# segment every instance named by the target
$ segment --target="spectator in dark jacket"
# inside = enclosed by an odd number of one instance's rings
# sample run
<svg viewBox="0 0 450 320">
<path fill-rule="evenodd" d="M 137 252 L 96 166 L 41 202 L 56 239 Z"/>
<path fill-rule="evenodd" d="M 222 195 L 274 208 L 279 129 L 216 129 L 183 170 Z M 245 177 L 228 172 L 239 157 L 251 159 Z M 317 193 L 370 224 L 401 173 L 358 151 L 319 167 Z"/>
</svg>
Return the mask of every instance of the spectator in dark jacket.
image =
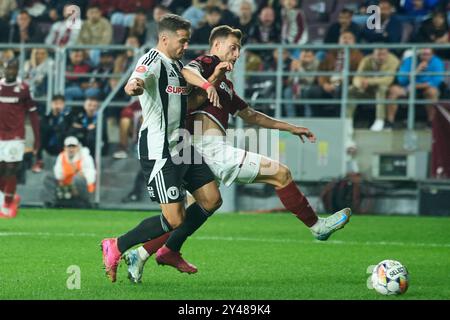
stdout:
<svg viewBox="0 0 450 320">
<path fill-rule="evenodd" d="M 40 127 L 41 135 L 41 146 L 37 153 L 36 161 L 31 170 L 36 173 L 41 172 L 43 168 L 42 154 L 44 149 L 49 155 L 56 156 L 63 150 L 63 143 L 71 122 L 68 110 L 65 107 L 65 100 L 63 95 L 55 95 L 52 99 L 50 112 L 41 119 Z"/>
<path fill-rule="evenodd" d="M 32 18 L 27 11 L 21 11 L 17 17 L 17 22 L 12 29 L 10 35 L 10 42 L 15 43 L 41 43 L 44 41 L 45 35 L 41 32 L 39 27 L 35 24 Z"/>
<path fill-rule="evenodd" d="M 242 31 L 243 35 L 242 44 L 246 43 L 248 39 L 248 35 L 251 33 L 251 29 L 254 28 L 254 27 L 256 23 L 256 19 L 254 17 L 253 13 L 255 9 L 251 1 L 249 1 L 243 0 L 240 6 L 240 11 L 238 16 L 238 20 L 237 27 L 238 28 Z"/>
<path fill-rule="evenodd" d="M 380 29 L 372 28 L 373 26 L 367 24 L 363 27 L 361 37 L 366 41 L 370 43 L 400 43 L 402 35 L 402 24 L 398 18 L 394 14 L 394 8 L 389 0 L 380 0 L 379 6 L 380 8 L 381 24 Z"/>
<path fill-rule="evenodd" d="M 330 25 L 327 30 L 324 40 L 324 43 L 338 43 L 340 35 L 343 31 L 350 31 L 354 34 L 356 38 L 356 42 L 358 42 L 360 35 L 360 27 L 356 23 L 352 22 L 353 12 L 351 9 L 343 8 L 339 14 L 338 21 Z"/>
<path fill-rule="evenodd" d="M 275 10 L 271 7 L 268 6 L 261 9 L 258 17 L 258 21 L 256 25 L 252 30 L 248 37 L 250 43 L 280 43 L 280 37 L 281 31 L 276 23 L 275 16 Z"/>
<path fill-rule="evenodd" d="M 96 138 L 97 124 L 97 113 L 99 106 L 99 100 L 94 97 L 88 97 L 84 102 L 83 110 L 79 112 L 73 112 L 71 116 L 71 126 L 68 134 L 77 137 L 84 147 L 85 145 L 89 150 L 92 156 L 95 157 Z M 107 150 L 108 144 L 107 129 L 106 122 L 103 123 L 102 138 L 102 155 L 104 155 Z"/>
<path fill-rule="evenodd" d="M 434 43 L 445 44 L 449 42 L 449 32 L 450 32 L 446 13 L 438 10 L 436 10 L 429 19 L 424 20 L 421 25 L 418 31 L 412 40 L 418 43 Z M 450 59 L 450 49 L 439 49 L 435 51 L 436 55 L 443 59 Z"/>
</svg>

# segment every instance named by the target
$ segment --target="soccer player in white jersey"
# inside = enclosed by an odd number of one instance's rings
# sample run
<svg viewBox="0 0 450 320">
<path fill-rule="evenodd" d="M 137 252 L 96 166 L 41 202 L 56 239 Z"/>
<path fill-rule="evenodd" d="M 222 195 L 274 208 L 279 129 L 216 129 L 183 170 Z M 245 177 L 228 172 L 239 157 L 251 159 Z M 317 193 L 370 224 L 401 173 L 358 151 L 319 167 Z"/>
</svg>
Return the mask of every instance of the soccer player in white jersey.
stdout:
<svg viewBox="0 0 450 320">
<path fill-rule="evenodd" d="M 186 101 L 189 90 L 186 82 L 204 89 L 207 93 L 209 100 L 216 107 L 220 106 L 216 89 L 199 74 L 189 74 L 184 78 L 183 66 L 180 61 L 187 47 L 190 36 L 190 22 L 176 15 L 165 15 L 158 24 L 158 44 L 140 59 L 125 88 L 126 94 L 139 97 L 142 110 L 143 122 L 139 133 L 138 152 L 151 200 L 159 202 L 162 212 L 161 216 L 154 216 L 144 220 L 136 227 L 120 237 L 104 239 L 101 245 L 106 273 L 112 282 L 116 281 L 116 272 L 122 254 L 133 246 L 158 237 L 182 225 L 195 226 L 205 221 L 222 203 L 214 176 L 204 161 L 194 163 L 194 158 L 202 157 L 189 145 L 189 161 L 185 161 L 186 148 L 182 147 L 180 152 L 178 147 L 184 143 L 180 132 L 184 127 L 187 105 Z M 161 253 L 161 263 L 173 266 L 184 272 L 193 272 L 194 268 L 183 260 L 179 252 L 167 249 Z M 185 209 L 184 204 L 186 189 L 196 198 L 196 203 Z"/>
<path fill-rule="evenodd" d="M 326 218 L 319 218 L 293 180 L 289 168 L 277 161 L 255 153 L 246 151 L 227 144 L 225 138 L 229 115 L 241 117 L 245 123 L 271 129 L 276 129 L 289 132 L 299 137 L 302 142 L 305 138 L 314 143 L 317 137 L 307 128 L 296 126 L 287 122 L 275 119 L 253 109 L 237 95 L 233 88 L 233 84 L 226 76 L 226 72 L 231 70 L 240 54 L 242 32 L 238 29 L 234 29 L 228 26 L 218 26 L 212 30 L 210 37 L 210 54 L 198 57 L 186 66 L 186 69 L 193 68 L 192 73 L 199 72 L 217 88 L 222 108 L 215 108 L 205 98 L 190 96 L 190 100 L 200 104 L 198 108 L 191 112 L 187 120 L 187 126 L 195 120 L 200 122 L 203 132 L 201 136 L 193 136 L 195 148 L 200 152 L 218 179 L 227 186 L 234 182 L 243 183 L 265 183 L 271 185 L 275 188 L 276 193 L 287 210 L 291 212 L 309 228 L 316 239 L 321 240 L 327 240 L 332 233 L 341 228 L 350 220 L 351 211 L 348 207 Z M 179 251 L 183 242 L 192 234 L 193 227 L 187 230 L 182 227 L 169 234 L 164 235 L 147 243 L 136 250 L 130 250 L 124 257 L 128 265 L 129 279 L 134 282 L 140 282 L 142 275 L 143 265 L 150 255 L 156 252 L 156 260 L 159 264 L 160 256 L 169 245 L 172 250 Z M 272 167 L 276 170 L 266 170 Z"/>
</svg>

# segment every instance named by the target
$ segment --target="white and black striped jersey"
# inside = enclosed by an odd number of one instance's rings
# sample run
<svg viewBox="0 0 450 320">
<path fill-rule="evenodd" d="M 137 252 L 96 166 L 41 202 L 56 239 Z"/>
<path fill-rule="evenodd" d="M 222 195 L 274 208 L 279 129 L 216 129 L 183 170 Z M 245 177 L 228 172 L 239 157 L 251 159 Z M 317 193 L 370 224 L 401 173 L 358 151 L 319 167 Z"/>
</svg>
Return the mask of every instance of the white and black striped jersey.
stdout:
<svg viewBox="0 0 450 320">
<path fill-rule="evenodd" d="M 139 159 L 147 159 L 151 160 L 166 159 L 177 152 L 175 148 L 177 144 L 181 142 L 178 128 L 184 128 L 184 123 L 187 110 L 187 97 L 189 89 L 186 82 L 181 73 L 183 66 L 181 61 L 171 59 L 157 49 L 152 49 L 140 58 L 135 69 L 129 80 L 136 78 L 144 80 L 145 85 L 144 92 L 139 98 L 142 111 L 143 122 L 140 128 L 138 148 Z"/>
</svg>

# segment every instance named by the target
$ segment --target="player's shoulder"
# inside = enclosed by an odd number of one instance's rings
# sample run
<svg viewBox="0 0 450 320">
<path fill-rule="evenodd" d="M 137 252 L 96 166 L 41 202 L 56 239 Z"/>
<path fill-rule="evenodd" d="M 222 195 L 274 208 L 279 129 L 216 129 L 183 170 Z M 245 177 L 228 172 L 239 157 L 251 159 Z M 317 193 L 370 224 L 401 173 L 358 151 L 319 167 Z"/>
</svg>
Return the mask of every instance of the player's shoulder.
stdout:
<svg viewBox="0 0 450 320">
<path fill-rule="evenodd" d="M 19 78 L 18 77 L 14 83 L 8 83 L 7 85 L 5 78 L 1 78 L 0 81 L 0 86 L 3 87 L 12 87 L 16 93 L 18 92 L 22 92 L 24 91 L 29 92 L 30 88 L 28 84 Z"/>
<path fill-rule="evenodd" d="M 17 80 L 17 85 L 19 86 L 21 90 L 25 91 L 29 91 L 30 89 L 30 87 L 28 83 L 20 79 Z"/>
<path fill-rule="evenodd" d="M 217 56 L 209 54 L 205 54 L 196 58 L 195 60 L 200 62 L 205 65 L 216 65 L 221 62 L 220 61 L 220 60 Z"/>
<path fill-rule="evenodd" d="M 145 54 L 141 57 L 140 65 L 143 65 L 150 68 L 151 67 L 153 67 L 157 65 L 162 62 L 162 57 L 160 53 L 155 49 L 151 49 Z"/>
<path fill-rule="evenodd" d="M 193 60 L 187 65 L 189 66 L 198 69 L 201 73 L 206 72 L 212 72 L 216 66 L 220 63 L 220 59 L 216 56 L 208 54 L 204 54 L 204 55 L 199 56 Z"/>
<path fill-rule="evenodd" d="M 134 71 L 135 74 L 140 74 L 144 75 L 148 73 L 146 72 L 152 72 L 150 73 L 158 75 L 160 68 L 161 70 L 161 63 L 162 59 L 161 55 L 157 50 L 153 49 L 152 49 L 145 54 L 141 56 Z"/>
</svg>

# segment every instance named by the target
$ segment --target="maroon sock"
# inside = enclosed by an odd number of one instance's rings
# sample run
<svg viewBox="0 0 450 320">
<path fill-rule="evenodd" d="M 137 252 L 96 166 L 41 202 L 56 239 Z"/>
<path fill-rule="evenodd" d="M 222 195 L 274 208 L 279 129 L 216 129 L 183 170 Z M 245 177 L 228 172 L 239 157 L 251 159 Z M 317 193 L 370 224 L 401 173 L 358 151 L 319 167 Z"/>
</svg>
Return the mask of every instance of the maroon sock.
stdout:
<svg viewBox="0 0 450 320">
<path fill-rule="evenodd" d="M 8 176 L 3 178 L 5 186 L 4 185 L 5 201 L 6 204 L 10 204 L 13 201 L 14 195 L 16 191 L 17 180 L 16 176 Z"/>
<path fill-rule="evenodd" d="M 308 202 L 308 201 L 304 195 L 297 186 L 293 180 L 292 182 L 285 187 L 280 189 L 276 189 L 276 193 L 287 210 L 291 211 L 294 214 L 307 226 L 310 227 L 314 225 L 318 221 L 318 217 Z"/>
<path fill-rule="evenodd" d="M 165 244 L 170 235 L 170 233 L 166 233 L 159 237 L 146 242 L 143 246 L 150 256 L 153 254 L 160 248 Z"/>
<path fill-rule="evenodd" d="M 5 184 L 5 178 L 2 176 L 0 176 L 0 191 L 3 192 L 4 192 Z"/>
</svg>

